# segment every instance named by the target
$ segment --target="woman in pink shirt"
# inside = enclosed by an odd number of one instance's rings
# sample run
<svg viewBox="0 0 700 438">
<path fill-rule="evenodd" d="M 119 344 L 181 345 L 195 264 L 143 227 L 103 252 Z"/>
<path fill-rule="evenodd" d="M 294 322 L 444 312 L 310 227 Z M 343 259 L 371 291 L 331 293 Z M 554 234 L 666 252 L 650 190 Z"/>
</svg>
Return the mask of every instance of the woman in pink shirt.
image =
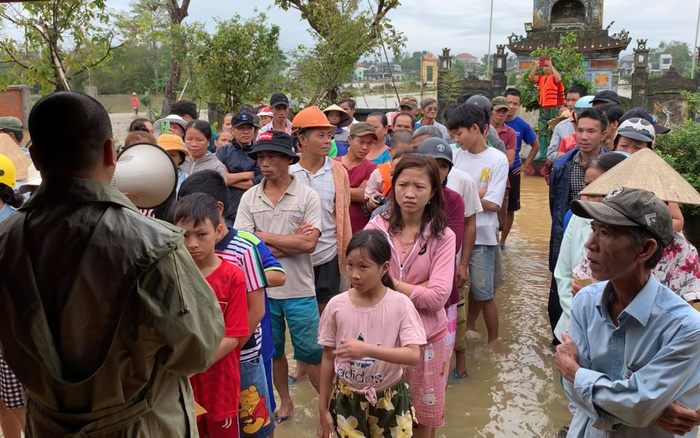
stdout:
<svg viewBox="0 0 700 438">
<path fill-rule="evenodd" d="M 444 425 L 445 393 L 452 347 L 449 343 L 446 314 L 444 308 L 453 286 L 456 250 L 454 233 L 449 229 L 437 163 L 433 158 L 417 155 L 407 155 L 398 163 L 392 178 L 391 200 L 392 206 L 389 213 L 380 214 L 367 225 L 366 229 L 378 229 L 384 233 L 392 249 L 392 254 L 389 272 L 392 278 L 393 289 L 409 297 L 419 314 L 426 333 L 427 344 L 421 347 L 421 356 L 419 364 L 406 370 L 405 377 L 410 386 L 413 401 L 420 426 L 414 436 L 419 438 L 434 437 L 435 430 Z"/>
<path fill-rule="evenodd" d="M 388 273 L 391 249 L 383 234 L 375 230 L 362 230 L 354 235 L 347 248 L 347 271 L 352 287 L 349 291 L 333 297 L 324 311 L 319 328 L 319 344 L 324 346 L 319 393 L 319 438 L 327 438 L 335 430 L 340 437 L 371 436 L 413 436 L 413 417 L 410 392 L 402 377 L 404 365 L 415 365 L 419 360 L 419 346 L 426 343 L 425 333 L 418 314 L 412 303 L 405 295 L 391 289 L 392 280 Z M 337 376 L 335 387 L 332 381 Z"/>
</svg>

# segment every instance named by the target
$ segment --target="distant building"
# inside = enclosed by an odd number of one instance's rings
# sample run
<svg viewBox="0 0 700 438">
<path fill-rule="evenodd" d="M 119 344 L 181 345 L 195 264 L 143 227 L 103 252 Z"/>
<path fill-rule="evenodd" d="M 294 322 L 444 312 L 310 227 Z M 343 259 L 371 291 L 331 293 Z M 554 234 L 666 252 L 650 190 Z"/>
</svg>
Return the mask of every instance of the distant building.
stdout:
<svg viewBox="0 0 700 438">
<path fill-rule="evenodd" d="M 620 57 L 619 61 L 619 65 L 618 67 L 620 76 L 632 75 L 634 71 L 634 57 L 633 53 L 628 55 L 624 55 Z"/>
<path fill-rule="evenodd" d="M 661 74 L 663 74 L 667 73 L 671 66 L 673 62 L 673 58 L 672 55 L 668 54 L 661 54 L 659 60 L 659 69 L 658 69 Z"/>
<path fill-rule="evenodd" d="M 464 78 L 472 76 L 477 76 L 479 75 L 481 63 L 477 57 L 471 54 L 467 53 L 461 53 L 457 55 L 456 54 L 455 59 L 463 62 L 465 66 Z"/>
<path fill-rule="evenodd" d="M 352 80 L 355 82 L 360 82 L 364 81 L 364 76 L 365 66 L 361 64 L 357 64 L 354 71 L 352 75 Z"/>
<path fill-rule="evenodd" d="M 402 67 L 397 64 L 391 64 L 391 66 L 387 63 L 383 62 L 381 63 L 372 63 L 365 66 L 363 73 L 364 80 L 371 81 L 381 81 L 391 79 L 392 75 L 394 80 L 401 81 L 405 80 L 406 75 L 402 73 Z"/>
</svg>

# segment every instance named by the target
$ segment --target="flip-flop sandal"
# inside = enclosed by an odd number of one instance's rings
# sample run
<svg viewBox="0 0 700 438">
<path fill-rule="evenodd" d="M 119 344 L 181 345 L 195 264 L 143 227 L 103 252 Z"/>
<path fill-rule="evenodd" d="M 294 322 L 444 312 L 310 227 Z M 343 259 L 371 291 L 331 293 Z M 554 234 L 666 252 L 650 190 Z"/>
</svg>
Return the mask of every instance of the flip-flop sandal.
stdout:
<svg viewBox="0 0 700 438">
<path fill-rule="evenodd" d="M 453 369 L 453 376 L 458 379 L 463 379 L 468 377 L 468 373 L 466 373 L 462 375 L 458 375 L 457 368 Z"/>
<path fill-rule="evenodd" d="M 286 421 L 292 417 L 290 416 L 276 416 L 275 421 L 278 424 L 280 424 Z"/>
</svg>

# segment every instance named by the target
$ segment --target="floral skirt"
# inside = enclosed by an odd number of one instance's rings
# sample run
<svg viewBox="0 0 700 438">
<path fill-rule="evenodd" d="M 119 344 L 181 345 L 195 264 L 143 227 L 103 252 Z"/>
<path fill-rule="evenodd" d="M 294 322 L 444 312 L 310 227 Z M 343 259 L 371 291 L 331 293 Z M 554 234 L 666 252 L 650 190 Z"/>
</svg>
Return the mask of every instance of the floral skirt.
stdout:
<svg viewBox="0 0 700 438">
<path fill-rule="evenodd" d="M 409 438 L 413 436 L 413 429 L 415 425 L 415 416 L 411 401 L 411 394 L 407 385 L 403 379 L 390 387 L 372 394 L 367 394 L 355 390 L 338 379 L 331 395 L 330 411 L 336 427 L 336 435 L 341 438 L 360 438 L 364 437 L 377 438 Z"/>
</svg>

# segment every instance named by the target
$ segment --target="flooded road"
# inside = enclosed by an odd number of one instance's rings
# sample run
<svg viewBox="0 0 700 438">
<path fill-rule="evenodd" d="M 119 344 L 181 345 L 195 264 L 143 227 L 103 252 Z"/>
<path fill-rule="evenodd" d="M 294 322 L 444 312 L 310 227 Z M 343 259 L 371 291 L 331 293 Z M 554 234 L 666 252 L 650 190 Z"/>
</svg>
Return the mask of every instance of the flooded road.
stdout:
<svg viewBox="0 0 700 438">
<path fill-rule="evenodd" d="M 461 380 L 450 379 L 447 393 L 446 426 L 438 430 L 436 436 L 448 438 L 507 437 L 555 437 L 561 427 L 568 424 L 571 418 L 566 407 L 567 402 L 554 367 L 554 355 L 548 348 L 552 338 L 546 312 L 550 274 L 547 268 L 548 244 L 550 224 L 545 178 L 524 176 L 522 182 L 521 209 L 516 215 L 515 224 L 508 239 L 508 248 L 502 255 L 506 282 L 497 292 L 496 300 L 499 306 L 500 329 L 503 345 L 496 351 L 487 350 L 485 341 L 469 342 L 467 352 L 469 378 Z M 298 438 L 315 437 L 317 424 L 317 396 L 307 379 L 290 386 L 291 395 L 295 402 L 295 412 L 292 418 L 277 427 L 275 438 Z M 477 330 L 485 336 L 486 330 L 481 317 L 477 324 Z"/>
</svg>

